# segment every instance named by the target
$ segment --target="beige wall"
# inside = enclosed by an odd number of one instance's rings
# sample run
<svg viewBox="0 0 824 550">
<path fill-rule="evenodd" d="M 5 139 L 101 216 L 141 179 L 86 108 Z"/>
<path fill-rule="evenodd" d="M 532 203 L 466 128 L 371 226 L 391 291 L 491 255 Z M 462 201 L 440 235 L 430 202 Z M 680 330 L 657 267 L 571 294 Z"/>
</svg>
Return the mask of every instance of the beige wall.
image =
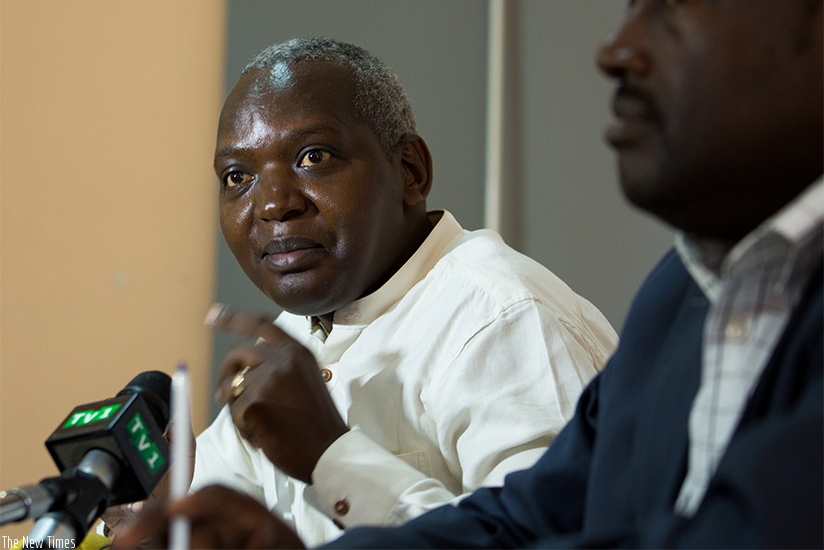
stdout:
<svg viewBox="0 0 824 550">
<path fill-rule="evenodd" d="M 70 1 L 2 0 L 0 7 L 0 489 L 34 482 L 58 472 L 42 443 L 74 406 L 112 396 L 139 372 L 156 369 L 171 373 L 179 359 L 187 360 L 193 373 L 195 431 L 205 427 L 209 387 L 210 335 L 201 322 L 213 296 L 216 182 L 210 169 L 216 120 L 222 95 L 225 11 L 223 0 Z M 32 524 L 5 526 L 0 535 L 23 536 Z"/>
</svg>

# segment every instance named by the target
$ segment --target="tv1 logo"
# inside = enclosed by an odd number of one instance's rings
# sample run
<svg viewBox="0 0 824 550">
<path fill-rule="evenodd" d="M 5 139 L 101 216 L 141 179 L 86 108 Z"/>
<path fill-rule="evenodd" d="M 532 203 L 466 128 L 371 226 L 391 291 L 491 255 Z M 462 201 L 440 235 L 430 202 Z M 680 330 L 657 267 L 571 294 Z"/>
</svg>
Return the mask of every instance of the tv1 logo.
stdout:
<svg viewBox="0 0 824 550">
<path fill-rule="evenodd" d="M 163 435 L 163 428 L 159 427 L 140 393 L 131 393 L 109 399 L 76 407 L 46 441 L 47 449 L 62 473 L 78 465 L 88 451 L 98 449 L 108 452 L 121 463 L 121 472 L 112 489 L 112 498 L 109 505 L 114 505 L 142 500 L 148 496 L 169 468 L 169 447 Z"/>
</svg>

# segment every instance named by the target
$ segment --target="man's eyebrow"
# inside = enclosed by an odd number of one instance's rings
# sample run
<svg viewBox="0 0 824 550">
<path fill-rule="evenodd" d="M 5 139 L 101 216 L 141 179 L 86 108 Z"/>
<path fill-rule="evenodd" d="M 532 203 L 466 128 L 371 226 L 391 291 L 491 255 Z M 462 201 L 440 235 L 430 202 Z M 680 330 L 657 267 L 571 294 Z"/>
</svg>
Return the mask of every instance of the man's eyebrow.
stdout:
<svg viewBox="0 0 824 550">
<path fill-rule="evenodd" d="M 248 148 L 233 146 L 227 146 L 215 152 L 215 158 L 221 157 L 225 157 L 234 156 L 239 152 L 247 150 Z"/>
<path fill-rule="evenodd" d="M 338 128 L 325 124 L 316 125 L 298 129 L 286 135 L 281 141 L 298 141 L 308 136 L 319 134 L 340 132 Z M 252 147 L 241 145 L 230 145 L 215 151 L 215 158 L 220 158 L 237 155 L 252 150 Z"/>
</svg>

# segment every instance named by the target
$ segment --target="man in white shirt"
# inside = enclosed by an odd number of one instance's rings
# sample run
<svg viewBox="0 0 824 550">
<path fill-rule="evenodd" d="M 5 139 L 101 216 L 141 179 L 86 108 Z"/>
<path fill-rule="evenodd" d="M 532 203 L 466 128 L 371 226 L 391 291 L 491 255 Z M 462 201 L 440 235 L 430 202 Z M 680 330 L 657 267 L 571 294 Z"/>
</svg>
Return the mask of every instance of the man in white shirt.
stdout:
<svg viewBox="0 0 824 550">
<path fill-rule="evenodd" d="M 249 344 L 231 349 L 221 368 L 219 394 L 227 404 L 211 427 L 198 437 L 193 489 L 218 482 L 251 494 L 294 527 L 312 545 L 331 539 L 353 524 L 398 524 L 482 486 L 501 485 L 506 474 L 533 465 L 570 417 L 578 396 L 615 347 L 616 335 L 599 311 L 539 264 L 507 247 L 493 231 L 465 231 L 447 211 L 427 212 L 425 200 L 432 184 L 431 158 L 423 140 L 416 135 L 411 110 L 396 77 L 381 62 L 360 48 L 324 39 L 301 39 L 270 47 L 251 62 L 227 99 L 220 120 L 214 166 L 220 182 L 220 222 L 226 240 L 250 280 L 285 311 L 276 321 L 249 318 L 237 312 L 215 312 L 213 327 L 251 337 Z"/>
<path fill-rule="evenodd" d="M 620 344 L 608 364 L 582 394 L 575 415 L 534 467 L 508 476 L 503 487 L 480 489 L 454 506 L 446 505 L 395 528 L 355 528 L 329 544 L 329 548 L 822 548 L 824 544 L 824 167 L 824 15 L 821 0 L 635 0 L 629 5 L 623 22 L 598 50 L 598 67 L 617 84 L 606 138 L 616 151 L 623 192 L 633 203 L 679 229 L 676 245 L 646 278 L 625 321 Z M 254 500 L 224 488 L 211 487 L 143 519 L 126 541 L 163 529 L 159 517 L 181 514 L 193 520 L 193 540 L 204 548 L 218 543 L 238 547 L 297 548 L 302 542 Z"/>
</svg>

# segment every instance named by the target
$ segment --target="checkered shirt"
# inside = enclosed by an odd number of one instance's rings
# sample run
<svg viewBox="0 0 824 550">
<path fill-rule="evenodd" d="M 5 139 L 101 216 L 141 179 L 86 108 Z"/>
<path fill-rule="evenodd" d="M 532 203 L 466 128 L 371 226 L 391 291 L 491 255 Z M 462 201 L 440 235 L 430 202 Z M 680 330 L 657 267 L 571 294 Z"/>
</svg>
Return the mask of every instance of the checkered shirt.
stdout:
<svg viewBox="0 0 824 550">
<path fill-rule="evenodd" d="M 824 239 L 822 224 L 824 217 L 824 179 L 820 179 L 784 208 L 730 249 L 718 243 L 700 242 L 680 233 L 676 238 L 676 248 L 689 272 L 709 300 L 710 307 L 704 327 L 700 386 L 692 406 L 689 418 L 688 471 L 675 504 L 675 512 L 686 517 L 692 517 L 699 507 L 719 463 L 722 458 L 749 399 L 813 271 L 821 264 Z"/>
</svg>

